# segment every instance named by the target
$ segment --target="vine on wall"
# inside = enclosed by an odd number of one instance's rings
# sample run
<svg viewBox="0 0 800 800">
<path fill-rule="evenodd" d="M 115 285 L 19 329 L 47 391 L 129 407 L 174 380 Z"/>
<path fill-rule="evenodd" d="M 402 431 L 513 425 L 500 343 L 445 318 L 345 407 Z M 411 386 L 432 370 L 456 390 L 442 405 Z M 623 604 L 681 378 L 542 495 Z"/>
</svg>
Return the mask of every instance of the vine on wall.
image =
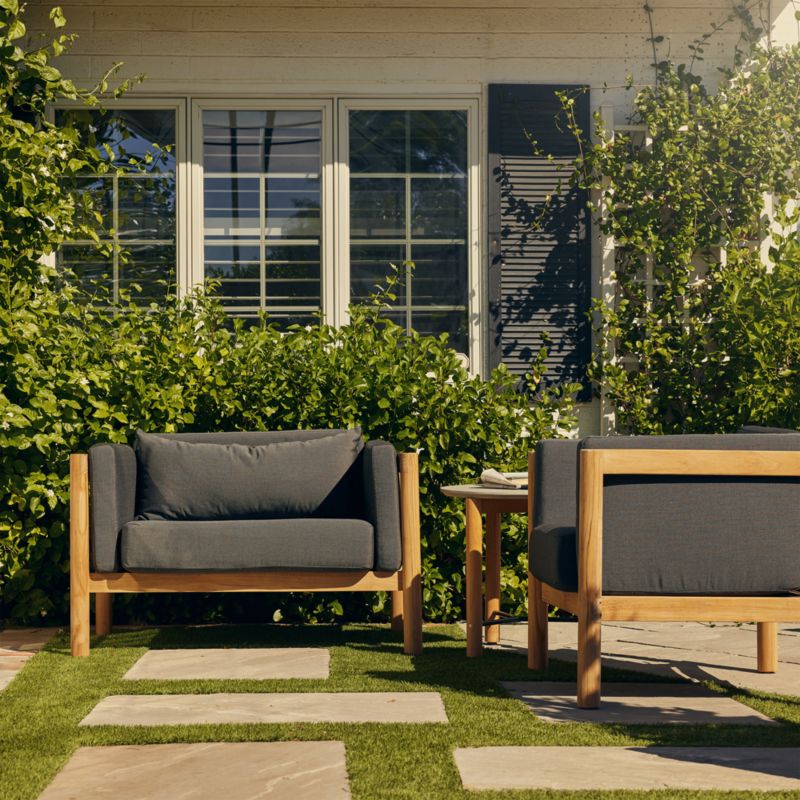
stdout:
<svg viewBox="0 0 800 800">
<path fill-rule="evenodd" d="M 676 65 L 670 58 L 656 60 L 657 82 L 637 93 L 632 120 L 648 130 L 646 143 L 629 133 L 609 134 L 598 116 L 593 144 L 588 145 L 571 112 L 575 97 L 561 95 L 570 130 L 585 144 L 570 181 L 595 192 L 593 209 L 603 233 L 616 241 L 616 297 L 613 303 L 596 302 L 594 309 L 599 345 L 590 373 L 615 408 L 619 429 L 637 433 L 718 432 L 734 430 L 746 421 L 800 428 L 800 219 L 795 203 L 800 185 L 800 47 L 762 44 L 762 30 L 747 5 L 737 5 L 727 22 L 740 21 L 743 35 L 732 64 L 713 91 L 693 70 L 714 30 L 695 41 L 689 65 Z M 663 40 L 653 35 L 654 48 Z"/>
</svg>

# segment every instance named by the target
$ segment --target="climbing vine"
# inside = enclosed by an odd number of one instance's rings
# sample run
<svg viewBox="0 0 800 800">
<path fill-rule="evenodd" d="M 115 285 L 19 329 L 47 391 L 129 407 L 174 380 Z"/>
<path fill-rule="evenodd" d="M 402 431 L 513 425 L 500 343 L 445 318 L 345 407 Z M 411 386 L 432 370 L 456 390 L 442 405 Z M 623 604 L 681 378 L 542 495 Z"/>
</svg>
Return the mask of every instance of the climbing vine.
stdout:
<svg viewBox="0 0 800 800">
<path fill-rule="evenodd" d="M 693 71 L 711 35 L 704 35 L 694 42 L 690 65 L 677 65 L 670 59 L 656 60 L 657 82 L 637 93 L 632 120 L 647 133 L 609 133 L 597 116 L 592 144 L 574 121 L 574 96 L 561 95 L 569 126 L 584 146 L 570 181 L 592 191 L 591 207 L 603 233 L 615 242 L 614 296 L 595 301 L 594 317 L 599 343 L 590 374 L 615 408 L 618 429 L 640 433 L 728 431 L 747 421 L 800 427 L 800 219 L 795 201 L 800 185 L 800 45 L 775 47 L 761 43 L 761 30 L 747 5 L 738 5 L 731 18 L 742 22 L 742 38 L 731 66 L 712 89 Z"/>
</svg>

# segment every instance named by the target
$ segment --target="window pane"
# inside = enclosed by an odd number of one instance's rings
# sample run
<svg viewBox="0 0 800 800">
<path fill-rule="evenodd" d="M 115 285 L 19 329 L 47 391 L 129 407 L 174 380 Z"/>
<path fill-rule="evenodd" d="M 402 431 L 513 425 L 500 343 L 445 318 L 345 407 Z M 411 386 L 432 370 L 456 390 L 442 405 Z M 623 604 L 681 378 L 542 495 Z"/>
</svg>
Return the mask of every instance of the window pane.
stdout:
<svg viewBox="0 0 800 800">
<path fill-rule="evenodd" d="M 412 113 L 410 135 L 410 171 L 416 173 L 445 173 L 466 174 L 467 160 L 467 113 L 463 111 L 417 111 Z"/>
<path fill-rule="evenodd" d="M 79 221 L 91 227 L 110 246 L 111 256 L 104 254 L 89 240 L 63 246 L 57 255 L 57 265 L 73 267 L 83 282 L 89 286 L 98 281 L 109 289 L 112 301 L 118 299 L 120 290 L 138 282 L 143 289 L 134 293 L 141 299 L 161 299 L 167 290 L 157 282 L 166 280 L 174 283 L 176 271 L 176 251 L 175 110 L 169 109 L 56 109 L 56 124 L 74 127 L 85 142 L 94 147 L 124 173 L 77 178 L 74 188 L 81 196 L 91 198 L 93 209 L 103 217 L 100 223 L 91 215 L 79 214 Z M 130 165 L 131 158 L 139 163 Z"/>
<path fill-rule="evenodd" d="M 318 305 L 321 292 L 321 266 L 319 258 L 319 248 L 312 246 L 282 246 L 266 248 L 265 256 L 266 264 L 266 296 L 268 305 L 281 306 L 313 306 Z"/>
<path fill-rule="evenodd" d="M 412 278 L 414 306 L 442 305 L 467 306 L 467 250 L 464 244 L 451 245 L 415 245 L 412 251 L 412 259 L 415 267 Z"/>
<path fill-rule="evenodd" d="M 119 280 L 120 288 L 130 290 L 132 297 L 149 301 L 165 299 L 169 287 L 175 284 L 175 244 L 137 244 L 124 246 L 119 255 Z M 140 289 L 133 289 L 132 284 L 138 284 Z"/>
<path fill-rule="evenodd" d="M 412 236 L 416 238 L 459 239 L 465 236 L 467 217 L 467 183 L 465 178 L 421 178 L 411 180 Z"/>
<path fill-rule="evenodd" d="M 467 316 L 466 311 L 436 311 L 432 312 L 412 312 L 412 327 L 421 334 L 438 336 L 443 333 L 448 334 L 450 346 L 459 352 L 467 354 L 469 345 L 467 329 Z"/>
<path fill-rule="evenodd" d="M 322 118 L 320 112 L 237 110 L 233 111 L 205 111 L 203 115 L 204 172 L 242 173 L 308 173 L 317 175 L 321 168 L 321 152 L 320 147 Z"/>
<path fill-rule="evenodd" d="M 301 319 L 313 319 L 312 315 L 297 315 L 297 308 L 313 313 L 321 303 L 321 152 L 322 116 L 320 111 L 264 110 L 208 110 L 203 112 L 204 212 L 205 276 L 222 280 L 220 293 L 225 304 L 242 312 L 264 309 L 284 324 Z"/>
<path fill-rule="evenodd" d="M 119 238 L 170 240 L 174 239 L 175 223 L 175 184 L 173 176 L 147 176 L 118 179 L 117 222 Z"/>
<path fill-rule="evenodd" d="M 386 279 L 392 272 L 392 265 L 401 268 L 405 258 L 405 247 L 396 245 L 359 245 L 352 246 L 350 251 L 351 293 L 353 302 L 363 302 L 376 292 L 376 285 L 386 286 Z M 405 285 L 398 285 L 394 291 L 398 303 L 405 303 Z"/>
<path fill-rule="evenodd" d="M 370 238 L 406 238 L 405 202 L 406 182 L 402 179 L 386 179 L 352 178 L 350 189 L 351 239 Z"/>
<path fill-rule="evenodd" d="M 79 133 L 83 141 L 97 148 L 102 156 L 108 160 L 107 147 L 112 151 L 111 161 L 115 166 L 128 167 L 132 158 L 138 161 L 138 171 L 152 173 L 174 172 L 176 131 L 175 112 L 170 109 L 56 109 L 55 120 L 57 125 L 74 127 Z"/>
<path fill-rule="evenodd" d="M 259 180 L 255 178 L 228 177 L 222 178 L 205 178 L 204 185 L 204 219 L 206 240 L 217 238 L 226 239 L 232 237 L 258 237 L 260 232 Z"/>
<path fill-rule="evenodd" d="M 407 111 L 373 111 L 350 111 L 349 147 L 350 151 L 350 171 L 356 173 L 401 173 L 406 171 Z"/>
<path fill-rule="evenodd" d="M 58 255 L 59 268 L 73 270 L 82 283 L 88 286 L 101 288 L 110 292 L 113 290 L 113 260 L 111 256 L 103 252 L 95 245 L 81 245 L 65 244 L 60 249 Z"/>
<path fill-rule="evenodd" d="M 468 244 L 467 112 L 463 111 L 360 111 L 350 111 L 350 255 L 351 299 L 363 303 L 375 290 L 375 284 L 384 284 L 391 263 L 400 267 L 405 286 L 398 287 L 397 310 L 385 315 L 407 328 L 409 324 L 424 333 L 450 333 L 454 348 L 467 352 Z"/>
</svg>

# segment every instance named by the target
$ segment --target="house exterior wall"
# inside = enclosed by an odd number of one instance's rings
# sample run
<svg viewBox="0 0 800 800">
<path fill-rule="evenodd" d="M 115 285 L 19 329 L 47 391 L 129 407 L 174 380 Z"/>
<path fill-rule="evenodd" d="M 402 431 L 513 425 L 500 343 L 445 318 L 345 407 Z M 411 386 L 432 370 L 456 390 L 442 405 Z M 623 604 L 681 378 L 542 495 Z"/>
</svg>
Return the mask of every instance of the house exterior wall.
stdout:
<svg viewBox="0 0 800 800">
<path fill-rule="evenodd" d="M 690 44 L 729 16 L 732 0 L 650 0 L 652 18 L 645 13 L 643 0 L 501 0 L 495 4 L 482 0 L 301 0 L 277 2 L 246 0 L 224 4 L 209 0 L 108 0 L 62 4 L 69 31 L 79 35 L 69 54 L 59 62 L 69 76 L 84 84 L 100 79 L 112 62 L 123 61 L 122 77 L 145 72 L 147 80 L 129 95 L 133 98 L 176 98 L 186 105 L 185 125 L 191 130 L 193 99 L 304 97 L 327 98 L 466 98 L 479 108 L 477 151 L 485 154 L 487 135 L 487 88 L 490 83 L 549 83 L 590 85 L 592 110 L 603 109 L 620 123 L 627 117 L 633 93 L 625 88 L 631 75 L 635 87 L 653 81 L 654 36 L 665 38 L 655 45 L 658 56 L 690 61 Z M 696 69 L 714 81 L 718 66 L 729 62 L 739 34 L 738 22 L 730 22 L 712 36 Z M 797 40 L 797 25 L 790 0 L 773 0 L 766 24 L 770 36 L 779 43 Z M 477 265 L 485 261 L 487 168 L 482 158 L 479 224 L 475 244 Z M 51 0 L 28 0 L 27 22 L 31 36 L 46 29 Z M 582 408 L 581 433 L 594 433 L 600 427 L 597 403 Z M 478 268 L 474 286 L 478 316 L 485 314 L 486 302 Z M 593 286 L 600 284 L 599 246 L 593 248 Z M 186 234 L 186 261 L 198 259 Z M 488 368 L 484 356 L 477 368 Z"/>
</svg>

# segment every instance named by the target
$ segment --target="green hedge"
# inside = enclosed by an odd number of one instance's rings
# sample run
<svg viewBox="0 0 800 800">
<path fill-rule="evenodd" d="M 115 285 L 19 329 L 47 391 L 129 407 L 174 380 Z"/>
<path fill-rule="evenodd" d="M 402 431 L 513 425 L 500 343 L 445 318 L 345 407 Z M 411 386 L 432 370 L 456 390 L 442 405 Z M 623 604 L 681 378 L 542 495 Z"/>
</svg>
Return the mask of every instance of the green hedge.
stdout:
<svg viewBox="0 0 800 800">
<path fill-rule="evenodd" d="M 390 440 L 400 450 L 420 449 L 425 614 L 428 619 L 454 619 L 463 604 L 463 504 L 442 498 L 437 486 L 474 479 L 484 465 L 523 469 L 528 448 L 539 437 L 556 435 L 557 424 L 573 424 L 566 395 L 545 393 L 535 404 L 516 391 L 514 379 L 502 368 L 485 381 L 469 376 L 443 338 L 408 336 L 402 328 L 380 319 L 378 305 L 351 309 L 351 324 L 338 329 L 327 325 L 295 327 L 283 333 L 263 320 L 250 328 L 230 321 L 213 298 L 201 296 L 144 308 L 131 303 L 112 312 L 88 301 L 75 287 L 25 287 L 12 309 L 0 308 L 0 482 L 1 578 L 5 616 L 25 622 L 47 616 L 63 620 L 67 599 L 67 455 L 101 441 L 131 442 L 137 426 L 149 431 L 286 429 L 361 425 L 367 437 Z M 128 615 L 136 619 L 330 619 L 346 613 L 349 618 L 381 618 L 387 598 L 381 594 L 330 597 L 286 596 L 136 598 L 127 602 Z M 504 582 L 511 609 L 523 607 L 527 538 L 518 520 L 507 531 L 504 548 Z"/>
</svg>

